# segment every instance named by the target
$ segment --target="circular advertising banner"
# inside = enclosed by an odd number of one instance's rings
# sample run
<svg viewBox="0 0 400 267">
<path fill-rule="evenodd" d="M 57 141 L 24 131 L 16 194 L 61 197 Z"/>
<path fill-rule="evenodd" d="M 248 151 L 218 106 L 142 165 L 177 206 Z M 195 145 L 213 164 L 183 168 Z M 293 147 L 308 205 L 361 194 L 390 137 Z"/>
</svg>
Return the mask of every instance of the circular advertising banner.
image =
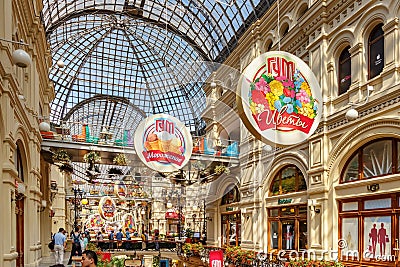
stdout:
<svg viewBox="0 0 400 267">
<path fill-rule="evenodd" d="M 291 145 L 299 143 L 307 139 L 316 129 L 320 121 L 322 109 L 322 97 L 320 87 L 315 76 L 312 72 L 308 65 L 299 58 L 289 53 L 280 51 L 272 51 L 259 56 L 245 69 L 238 86 L 238 106 L 241 118 L 248 129 L 254 136 L 263 141 L 275 144 L 286 145 Z"/>
<path fill-rule="evenodd" d="M 87 227 L 91 229 L 101 229 L 105 224 L 105 220 L 99 215 L 101 214 L 94 214 L 90 216 L 89 216 L 88 220 Z"/>
<path fill-rule="evenodd" d="M 126 196 L 127 192 L 127 188 L 125 184 L 121 181 L 118 181 L 114 186 L 114 191 L 116 195 L 119 199 L 124 200 Z"/>
<path fill-rule="evenodd" d="M 129 228 L 130 229 L 134 229 L 135 226 L 134 217 L 131 213 L 126 213 L 128 214 L 124 214 L 123 218 L 122 216 L 123 229 Z"/>
<path fill-rule="evenodd" d="M 180 169 L 188 163 L 192 152 L 192 137 L 187 127 L 176 118 L 166 114 L 157 114 L 148 117 L 140 123 L 135 133 L 134 143 L 136 152 L 139 157 L 145 165 L 154 170 L 161 172 L 172 172 Z"/>
<path fill-rule="evenodd" d="M 116 211 L 116 206 L 114 201 L 111 197 L 107 196 L 105 196 L 100 199 L 100 200 L 98 208 L 100 216 L 106 220 L 112 220 Z"/>
</svg>

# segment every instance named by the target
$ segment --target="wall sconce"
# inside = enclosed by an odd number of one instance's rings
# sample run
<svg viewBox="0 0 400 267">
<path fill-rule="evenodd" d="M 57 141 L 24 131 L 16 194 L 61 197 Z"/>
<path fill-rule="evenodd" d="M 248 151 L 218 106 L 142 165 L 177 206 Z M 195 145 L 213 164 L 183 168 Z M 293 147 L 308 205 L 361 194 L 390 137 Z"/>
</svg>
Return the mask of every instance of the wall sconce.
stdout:
<svg viewBox="0 0 400 267">
<path fill-rule="evenodd" d="M 19 193 L 16 191 L 13 193 L 11 193 L 11 202 L 13 201 L 17 202 L 15 201 L 19 201 L 25 198 L 25 195 L 21 193 Z"/>
<path fill-rule="evenodd" d="M 347 120 L 351 121 L 357 119 L 359 115 L 358 111 L 352 107 L 355 106 L 360 106 L 366 104 L 369 100 L 369 96 L 370 98 L 371 93 L 374 89 L 373 86 L 369 85 L 367 85 L 367 95 L 365 100 L 364 103 L 360 104 L 350 102 L 350 109 L 346 112 L 345 116 Z"/>
<path fill-rule="evenodd" d="M 47 201 L 46 200 L 42 200 L 41 202 L 41 206 L 39 207 L 38 208 L 38 212 L 42 212 L 46 209 L 47 205 Z"/>
<path fill-rule="evenodd" d="M 13 64 L 14 64 L 19 67 L 24 68 L 28 67 L 31 63 L 31 58 L 29 54 L 25 51 L 22 49 L 16 49 L 12 54 L 12 58 Z M 0 38 L 1 42 L 2 41 L 13 43 L 20 45 L 28 46 L 28 44 L 24 43 L 22 40 L 19 42 L 9 40 L 3 39 L 5 38 Z"/>
<path fill-rule="evenodd" d="M 316 199 L 308 199 L 308 204 L 310 211 L 312 211 L 318 214 L 319 212 L 320 214 L 320 209 L 315 206 L 317 206 L 317 202 Z"/>
<path fill-rule="evenodd" d="M 53 201 L 58 192 L 58 189 L 56 181 L 51 181 L 50 186 L 50 202 L 54 202 Z"/>
<path fill-rule="evenodd" d="M 173 205 L 172 204 L 171 202 L 167 202 L 166 206 L 167 206 L 168 209 L 171 209 Z"/>
</svg>

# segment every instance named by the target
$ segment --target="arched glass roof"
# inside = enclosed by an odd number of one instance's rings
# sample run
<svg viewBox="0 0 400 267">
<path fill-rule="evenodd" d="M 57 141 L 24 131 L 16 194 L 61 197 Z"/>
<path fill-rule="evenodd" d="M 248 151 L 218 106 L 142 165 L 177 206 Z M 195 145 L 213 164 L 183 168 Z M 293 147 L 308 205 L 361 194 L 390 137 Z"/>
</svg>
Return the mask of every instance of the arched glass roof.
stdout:
<svg viewBox="0 0 400 267">
<path fill-rule="evenodd" d="M 200 114 L 205 106 L 205 96 L 201 86 L 214 69 L 212 62 L 222 62 L 235 46 L 243 32 L 268 9 L 273 1 L 214 0 L 192 1 L 82 0 L 43 0 L 44 7 L 42 13 L 47 36 L 51 46 L 53 62 L 50 78 L 55 84 L 56 96 L 51 105 L 51 120 L 58 124 L 80 102 L 98 95 L 106 95 L 124 98 L 147 115 L 158 113 L 166 113 L 176 117 L 189 126 L 191 131 L 195 131 L 201 123 Z M 56 63 L 61 58 L 65 63 L 65 68 L 58 68 Z M 94 116 L 92 123 L 99 123 Z"/>
</svg>

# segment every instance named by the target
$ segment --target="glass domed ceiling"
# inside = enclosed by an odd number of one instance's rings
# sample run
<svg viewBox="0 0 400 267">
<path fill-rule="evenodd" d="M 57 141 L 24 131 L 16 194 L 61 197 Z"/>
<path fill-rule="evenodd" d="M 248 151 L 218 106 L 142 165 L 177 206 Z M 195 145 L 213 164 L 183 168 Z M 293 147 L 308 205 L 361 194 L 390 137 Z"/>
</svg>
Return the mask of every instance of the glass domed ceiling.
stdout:
<svg viewBox="0 0 400 267">
<path fill-rule="evenodd" d="M 43 0 L 44 6 L 42 16 L 51 48 L 53 61 L 50 77 L 55 86 L 56 96 L 51 105 L 51 121 L 58 124 L 68 116 L 76 118 L 82 118 L 81 122 L 112 126 L 122 122 L 112 118 L 123 118 L 123 114 L 113 114 L 113 116 L 86 116 L 82 113 L 71 116 L 71 109 L 81 102 L 93 98 L 90 107 L 94 110 L 75 109 L 75 112 L 85 112 L 94 113 L 104 106 L 100 100 L 96 106 L 96 97 L 107 95 L 130 101 L 130 105 L 136 107 L 145 114 L 166 113 L 183 120 L 193 133 L 201 125 L 200 114 L 205 106 L 205 95 L 201 86 L 214 69 L 213 62 L 222 62 L 237 43 L 240 36 L 251 23 L 265 12 L 274 1 L 208 1 L 155 1 L 109 0 Z M 60 68 L 55 64 L 59 59 L 65 62 L 65 68 Z M 125 114 L 124 109 L 118 109 Z"/>
</svg>

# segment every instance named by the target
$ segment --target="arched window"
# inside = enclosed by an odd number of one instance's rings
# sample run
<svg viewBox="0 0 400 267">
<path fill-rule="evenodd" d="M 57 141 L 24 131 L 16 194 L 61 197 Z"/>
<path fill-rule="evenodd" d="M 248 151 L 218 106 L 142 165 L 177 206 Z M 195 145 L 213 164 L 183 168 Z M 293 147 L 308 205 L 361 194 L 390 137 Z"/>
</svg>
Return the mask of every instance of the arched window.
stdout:
<svg viewBox="0 0 400 267">
<path fill-rule="evenodd" d="M 270 41 L 267 41 L 266 46 L 265 44 L 266 50 L 266 52 L 270 51 L 272 48 L 272 40 L 268 40 Z"/>
<path fill-rule="evenodd" d="M 341 182 L 349 182 L 357 180 L 370 178 L 400 172 L 399 166 L 400 164 L 399 152 L 400 148 L 400 139 L 388 138 L 376 140 L 365 145 L 358 149 L 349 159 L 346 164 L 343 172 Z"/>
<path fill-rule="evenodd" d="M 281 38 L 284 38 L 287 34 L 289 31 L 289 26 L 286 22 L 282 27 L 281 32 Z"/>
<path fill-rule="evenodd" d="M 378 24 L 372 31 L 368 39 L 368 47 L 369 75 L 369 79 L 371 79 L 377 76 L 382 72 L 384 65 L 384 33 L 382 28 L 383 24 Z"/>
<path fill-rule="evenodd" d="M 343 94 L 344 93 L 349 89 L 351 82 L 351 56 L 349 51 L 350 47 L 351 46 L 347 46 L 341 53 L 339 57 L 338 76 L 339 91 L 339 95 Z"/>
<path fill-rule="evenodd" d="M 297 19 L 298 17 L 298 22 L 300 18 L 307 12 L 308 8 L 307 4 L 302 5 L 299 9 Z"/>
<path fill-rule="evenodd" d="M 18 173 L 18 177 L 22 180 L 20 181 L 24 181 L 24 174 L 23 163 L 22 154 L 20 149 L 17 144 L 16 154 L 15 165 L 15 166 Z"/>
<path fill-rule="evenodd" d="M 280 170 L 276 176 L 271 184 L 270 190 L 270 194 L 274 196 L 275 195 L 280 195 L 294 192 L 303 191 L 307 190 L 305 179 L 301 171 L 294 165 L 290 165 Z"/>
<path fill-rule="evenodd" d="M 240 200 L 239 190 L 238 190 L 237 186 L 234 186 L 233 188 L 228 191 L 225 192 L 224 196 L 223 196 L 221 201 L 221 205 L 231 204 L 232 203 L 239 202 Z"/>
</svg>

